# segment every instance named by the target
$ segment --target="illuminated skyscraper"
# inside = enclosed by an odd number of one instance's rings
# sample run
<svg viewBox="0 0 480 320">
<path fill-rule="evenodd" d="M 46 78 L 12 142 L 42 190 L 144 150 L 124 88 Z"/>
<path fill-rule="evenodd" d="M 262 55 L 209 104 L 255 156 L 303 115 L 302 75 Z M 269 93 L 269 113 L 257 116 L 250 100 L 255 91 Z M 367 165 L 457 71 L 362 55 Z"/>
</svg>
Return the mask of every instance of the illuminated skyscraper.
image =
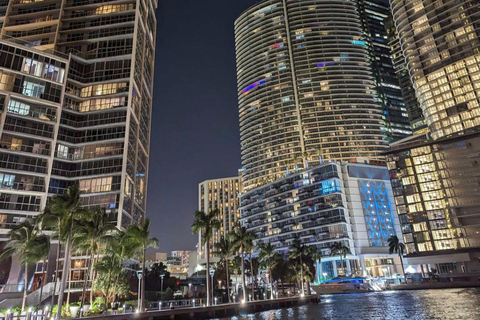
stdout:
<svg viewBox="0 0 480 320">
<path fill-rule="evenodd" d="M 411 128 L 407 112 L 407 108 L 399 81 L 395 71 L 392 48 L 388 45 L 387 27 L 386 23 L 391 16 L 389 6 L 389 0 L 359 0 L 360 11 L 369 49 L 371 64 L 371 68 L 373 73 L 379 100 L 382 106 L 384 120 L 385 122 L 385 132 L 389 142 L 401 139 L 412 134 Z"/>
<path fill-rule="evenodd" d="M 96 0 L 58 0 L 40 1 L 12 0 L 0 2 L 0 99 L 2 107 L 0 153 L 0 209 L 1 233 L 5 234 L 11 226 L 42 211 L 49 196 L 64 192 L 68 186 L 78 185 L 82 193 L 81 197 L 83 206 L 99 206 L 105 208 L 120 228 L 140 221 L 145 217 L 149 150 L 156 25 L 155 11 L 157 0 L 100 1 Z M 73 261 L 72 280 L 80 280 L 83 276 L 85 260 Z M 54 265 L 49 262 L 49 273 Z"/>
<path fill-rule="evenodd" d="M 308 164 L 318 164 L 327 159 L 344 160 L 361 157 L 377 160 L 383 159 L 380 154 L 386 147 L 385 126 L 381 104 L 378 97 L 371 67 L 369 50 L 360 13 L 358 1 L 337 0 L 329 1 L 267 0 L 255 5 L 244 12 L 235 24 L 240 127 L 243 173 L 242 178 L 244 188 L 248 189 L 272 181 L 298 169 L 306 168 Z"/>
<path fill-rule="evenodd" d="M 480 44 L 477 25 L 480 21 L 480 2 L 472 0 L 431 0 L 415 1 L 393 0 L 391 6 L 395 24 L 398 32 L 401 47 L 406 59 L 407 67 L 412 79 L 416 94 L 433 139 L 447 137 L 456 134 L 465 134 L 480 126 L 480 77 L 479 72 L 480 54 L 479 50 Z"/>
<path fill-rule="evenodd" d="M 393 18 L 391 16 L 386 20 L 387 34 L 395 71 L 398 79 L 404 104 L 407 111 L 411 129 L 414 134 L 424 133 L 428 131 L 423 114 L 418 101 L 416 97 L 412 82 L 406 66 L 405 58 L 401 49 L 398 33 L 393 22 Z"/>
<path fill-rule="evenodd" d="M 240 179 L 239 177 L 232 177 L 228 178 L 224 178 L 207 180 L 199 184 L 199 200 L 198 211 L 209 212 L 216 209 L 219 209 L 219 216 L 217 217 L 220 222 L 220 230 L 214 230 L 211 242 L 211 251 L 214 251 L 214 244 L 218 242 L 222 236 L 225 237 L 234 227 L 240 216 L 239 209 L 239 201 L 238 196 L 241 190 Z M 201 234 L 198 234 L 198 240 L 197 251 L 200 262 L 204 262 L 206 257 L 205 254 L 204 241 Z"/>
<path fill-rule="evenodd" d="M 480 244 L 480 190 L 479 186 L 480 114 L 480 61 L 478 25 L 480 21 L 480 5 L 479 1 L 433 0 L 414 1 L 392 0 L 392 8 L 394 21 L 413 86 L 431 135 L 418 135 L 392 144 L 386 156 L 395 197 L 409 264 L 436 269 L 441 273 L 477 272 L 480 268 L 479 252 Z"/>
</svg>

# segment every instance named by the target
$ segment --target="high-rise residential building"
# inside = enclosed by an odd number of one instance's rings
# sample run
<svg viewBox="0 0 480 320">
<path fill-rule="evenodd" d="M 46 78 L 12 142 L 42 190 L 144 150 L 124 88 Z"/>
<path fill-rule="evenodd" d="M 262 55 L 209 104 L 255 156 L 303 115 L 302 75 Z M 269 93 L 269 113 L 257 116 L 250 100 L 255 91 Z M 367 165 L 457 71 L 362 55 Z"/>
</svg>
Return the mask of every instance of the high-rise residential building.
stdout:
<svg viewBox="0 0 480 320">
<path fill-rule="evenodd" d="M 120 228 L 140 221 L 145 217 L 151 117 L 156 24 L 155 12 L 157 0 L 127 0 L 119 2 L 92 0 L 60 0 L 38 1 L 11 0 L 0 2 L 0 36 L 2 40 L 0 56 L 0 99 L 3 109 L 0 126 L 0 178 L 0 207 L 1 233 L 5 234 L 12 225 L 26 218 L 36 216 L 44 207 L 49 196 L 64 192 L 68 186 L 79 185 L 81 197 L 83 206 L 99 206 L 106 209 Z M 72 264 L 72 281 L 82 280 L 86 261 L 73 259 Z"/>
<path fill-rule="evenodd" d="M 172 251 L 171 253 L 171 257 L 180 259 L 180 261 L 182 265 L 187 267 L 188 269 L 189 261 L 189 257 L 191 253 L 191 251 L 186 251 L 179 250 L 175 251 Z"/>
<path fill-rule="evenodd" d="M 402 51 L 396 28 L 393 22 L 393 18 L 390 16 L 385 22 L 390 49 L 391 48 L 392 57 L 395 71 L 397 75 L 401 91 L 411 128 L 414 134 L 420 134 L 428 131 L 423 114 L 418 101 L 416 97 L 412 82 L 406 66 L 405 58 Z"/>
<path fill-rule="evenodd" d="M 384 120 L 386 133 L 389 142 L 401 139 L 412 134 L 411 128 L 407 111 L 407 107 L 403 97 L 401 87 L 395 70 L 392 52 L 392 48 L 390 47 L 387 32 L 387 20 L 391 18 L 389 4 L 389 0 L 359 0 L 359 6 L 370 54 L 371 64 L 379 100 L 382 106 Z"/>
<path fill-rule="evenodd" d="M 242 184 L 246 190 L 284 176 L 290 172 L 307 167 L 307 163 L 318 164 L 327 159 L 346 161 L 360 156 L 378 160 L 383 158 L 380 154 L 387 146 L 385 119 L 372 70 L 370 49 L 365 33 L 358 1 L 341 0 L 329 1 L 265 0 L 246 10 L 236 21 L 235 26 L 240 128 L 242 155 Z"/>
<path fill-rule="evenodd" d="M 45 195 L 61 193 L 70 185 L 78 184 L 82 193 L 82 201 L 85 206 L 100 206 L 118 212 L 118 227 L 140 221 L 145 214 L 146 187 L 148 172 L 148 163 L 156 21 L 155 16 L 156 0 L 129 0 L 119 4 L 108 1 L 88 0 L 23 1 L 13 0 L 8 2 L 8 7 L 1 32 L 1 38 L 39 51 L 30 57 L 11 60 L 14 56 L 5 51 L 5 61 L 34 79 L 46 73 L 65 81 L 65 91 L 59 88 L 57 101 L 61 106 L 55 115 L 56 123 L 50 123 L 44 113 L 51 114 L 51 109 L 37 110 L 35 106 L 21 101 L 7 110 L 8 115 L 15 113 L 20 118 L 12 123 L 8 131 L 3 123 L 2 141 L 15 143 L 22 154 L 16 162 L 26 168 L 40 165 L 27 158 L 40 146 L 27 151 L 28 146 L 38 144 L 48 136 L 48 146 L 42 147 L 45 171 L 40 184 Z M 19 93 L 19 99 L 29 96 L 36 98 L 54 94 L 48 86 L 32 82 L 30 93 Z M 67 59 L 63 69 L 39 59 L 41 52 L 55 53 Z M 13 151 L 3 148 L 0 152 L 5 157 L 12 157 Z M 30 135 L 28 139 L 17 139 L 18 132 Z M 39 134 L 26 131 L 33 127 Z"/>
<path fill-rule="evenodd" d="M 480 129 L 480 98 L 478 94 L 480 86 L 479 66 L 480 58 L 479 48 L 480 44 L 476 26 L 480 21 L 478 1 L 455 1 L 451 0 L 433 1 L 413 1 L 393 0 L 391 4 L 395 27 L 398 33 L 400 45 L 416 95 L 430 133 L 401 140 L 391 145 L 387 158 L 405 243 L 407 247 L 409 263 L 436 269 L 443 273 L 468 272 L 480 272 L 479 249 L 480 245 L 479 184 L 476 177 L 480 174 L 478 154 Z"/>
<path fill-rule="evenodd" d="M 429 0 L 415 1 L 393 0 L 391 6 L 395 25 L 399 35 L 400 43 L 413 84 L 423 113 L 433 139 L 437 139 L 457 134 L 464 134 L 480 127 L 480 78 L 479 72 L 480 55 L 479 51 L 480 45 L 479 37 L 476 26 L 480 21 L 480 2 L 473 0 Z"/>
<path fill-rule="evenodd" d="M 326 273 L 331 277 L 341 274 L 350 274 L 378 276 L 389 276 L 402 273 L 398 256 L 388 254 L 388 238 L 393 235 L 402 236 L 396 212 L 395 203 L 387 168 L 369 163 L 368 159 L 358 159 L 361 163 L 346 163 L 342 164 L 335 162 L 326 163 L 297 172 L 269 183 L 249 190 L 241 194 L 241 224 L 257 235 L 256 245 L 273 244 L 278 252 L 287 252 L 289 247 L 296 238 L 306 245 L 313 246 L 323 255 L 319 269 L 321 274 Z M 340 242 L 350 249 L 342 267 L 340 256 L 330 257 L 331 247 L 334 242 Z"/>
<path fill-rule="evenodd" d="M 480 174 L 480 133 L 474 133 L 446 139 L 429 140 L 426 135 L 418 135 L 392 144 L 387 154 L 388 166 L 405 245 L 409 264 L 417 266 L 429 265 L 422 270 L 437 269 L 441 273 L 470 272 L 480 272 L 480 182 L 478 178 Z"/>
<path fill-rule="evenodd" d="M 68 60 L 60 56 L 42 52 L 20 45 L 6 41 L 0 39 L 0 105 L 2 110 L 0 124 L 0 228 L 1 238 L 5 239 L 11 226 L 39 213 L 46 203 L 48 195 L 48 185 L 54 154 L 54 147 L 56 139 L 56 129 L 60 125 Z"/>
<path fill-rule="evenodd" d="M 210 248 L 214 248 L 214 244 L 218 242 L 222 236 L 225 237 L 234 227 L 240 216 L 239 209 L 239 201 L 238 196 L 241 191 L 240 177 L 233 177 L 207 180 L 199 184 L 198 209 L 199 211 L 208 212 L 218 209 L 219 213 L 218 219 L 221 225 L 219 230 L 214 230 L 212 239 L 210 242 Z M 199 258 L 199 263 L 203 263 L 206 257 L 205 254 L 204 241 L 200 232 L 198 238 L 197 251 Z M 215 257 L 212 256 L 214 261 Z"/>
</svg>

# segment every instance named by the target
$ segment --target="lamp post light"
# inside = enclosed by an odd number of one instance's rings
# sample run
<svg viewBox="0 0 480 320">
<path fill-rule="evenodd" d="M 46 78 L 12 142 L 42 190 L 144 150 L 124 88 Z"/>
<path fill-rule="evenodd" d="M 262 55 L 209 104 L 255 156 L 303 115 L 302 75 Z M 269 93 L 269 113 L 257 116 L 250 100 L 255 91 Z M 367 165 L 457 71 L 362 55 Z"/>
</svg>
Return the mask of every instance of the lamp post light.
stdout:
<svg viewBox="0 0 480 320">
<path fill-rule="evenodd" d="M 141 309 L 140 303 L 141 287 L 141 280 L 143 275 L 141 270 L 136 272 L 138 278 L 138 282 L 137 299 L 137 311 Z"/>
<path fill-rule="evenodd" d="M 159 276 L 161 279 L 161 292 L 163 292 L 163 286 L 165 274 L 160 274 L 160 276 Z"/>
<path fill-rule="evenodd" d="M 212 287 L 212 291 L 211 295 L 212 299 L 211 301 L 213 300 L 214 294 L 214 282 L 213 282 L 216 269 L 214 265 L 212 265 L 211 269 L 209 271 L 211 278 Z"/>
<path fill-rule="evenodd" d="M 325 281 L 327 276 L 329 274 L 325 272 L 322 274 L 324 279 Z"/>
</svg>

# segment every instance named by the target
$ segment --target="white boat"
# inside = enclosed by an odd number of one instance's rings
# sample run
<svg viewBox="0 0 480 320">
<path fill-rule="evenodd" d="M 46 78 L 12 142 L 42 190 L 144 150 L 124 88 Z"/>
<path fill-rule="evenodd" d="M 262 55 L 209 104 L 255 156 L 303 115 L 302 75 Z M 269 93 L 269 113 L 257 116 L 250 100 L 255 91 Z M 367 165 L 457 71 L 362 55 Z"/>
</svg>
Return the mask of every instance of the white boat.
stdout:
<svg viewBox="0 0 480 320">
<path fill-rule="evenodd" d="M 319 294 L 330 294 L 353 293 L 357 293 L 379 291 L 380 289 L 374 284 L 365 278 L 361 277 L 354 278 L 336 278 L 326 281 L 325 281 L 318 285 L 311 285 L 312 290 Z"/>
</svg>

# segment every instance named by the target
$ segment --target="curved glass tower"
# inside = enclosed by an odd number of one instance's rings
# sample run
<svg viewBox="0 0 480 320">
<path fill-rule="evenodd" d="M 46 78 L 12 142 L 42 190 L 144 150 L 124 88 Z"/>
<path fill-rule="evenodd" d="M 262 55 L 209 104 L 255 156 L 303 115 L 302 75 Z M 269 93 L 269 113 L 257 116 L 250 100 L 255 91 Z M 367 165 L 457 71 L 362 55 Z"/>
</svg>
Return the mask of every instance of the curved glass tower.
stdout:
<svg viewBox="0 0 480 320">
<path fill-rule="evenodd" d="M 463 134 L 467 133 L 480 125 L 480 77 L 479 73 L 480 53 L 480 45 L 478 31 L 478 24 L 480 20 L 480 2 L 472 0 L 435 0 L 413 1 L 393 0 L 391 4 L 393 15 L 400 39 L 401 47 L 406 59 L 408 69 L 413 81 L 418 99 L 433 138 L 437 139 L 455 134 Z"/>
<path fill-rule="evenodd" d="M 384 159 L 380 154 L 386 146 L 381 106 L 376 95 L 374 80 L 370 67 L 369 54 L 363 32 L 357 1 L 337 0 L 329 1 L 267 0 L 249 8 L 237 20 L 235 25 L 240 127 L 244 188 L 248 189 L 285 175 L 298 169 L 330 159 L 341 160 L 363 157 L 375 160 Z"/>
</svg>

